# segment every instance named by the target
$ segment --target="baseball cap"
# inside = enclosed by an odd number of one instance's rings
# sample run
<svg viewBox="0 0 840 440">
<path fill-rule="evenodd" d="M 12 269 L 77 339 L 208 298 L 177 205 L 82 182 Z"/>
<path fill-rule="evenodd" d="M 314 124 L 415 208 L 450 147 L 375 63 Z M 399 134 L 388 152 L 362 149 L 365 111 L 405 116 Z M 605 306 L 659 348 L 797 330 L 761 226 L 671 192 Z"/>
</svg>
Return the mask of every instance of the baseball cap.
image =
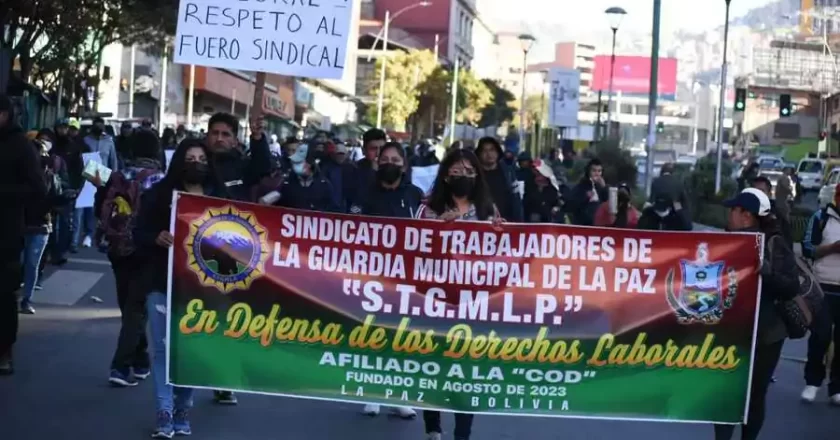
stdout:
<svg viewBox="0 0 840 440">
<path fill-rule="evenodd" d="M 724 201 L 724 206 L 730 208 L 739 207 L 760 217 L 767 216 L 770 212 L 771 206 L 770 201 L 766 194 L 759 190 L 754 188 L 746 188 L 739 193 L 735 198 Z"/>
<path fill-rule="evenodd" d="M 68 120 L 68 126 L 77 130 L 80 130 L 81 126 L 80 122 L 78 119 L 72 118 Z"/>
</svg>

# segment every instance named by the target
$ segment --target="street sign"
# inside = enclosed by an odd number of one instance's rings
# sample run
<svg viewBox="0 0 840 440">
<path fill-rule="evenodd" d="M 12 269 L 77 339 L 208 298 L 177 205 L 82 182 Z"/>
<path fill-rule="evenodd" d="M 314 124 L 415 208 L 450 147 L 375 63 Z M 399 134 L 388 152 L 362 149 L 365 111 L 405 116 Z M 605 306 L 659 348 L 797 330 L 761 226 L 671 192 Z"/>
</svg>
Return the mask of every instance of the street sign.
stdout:
<svg viewBox="0 0 840 440">
<path fill-rule="evenodd" d="M 548 80 L 550 87 L 548 117 L 548 125 L 559 127 L 578 127 L 580 77 L 580 72 L 573 69 L 553 68 L 549 71 Z"/>
</svg>

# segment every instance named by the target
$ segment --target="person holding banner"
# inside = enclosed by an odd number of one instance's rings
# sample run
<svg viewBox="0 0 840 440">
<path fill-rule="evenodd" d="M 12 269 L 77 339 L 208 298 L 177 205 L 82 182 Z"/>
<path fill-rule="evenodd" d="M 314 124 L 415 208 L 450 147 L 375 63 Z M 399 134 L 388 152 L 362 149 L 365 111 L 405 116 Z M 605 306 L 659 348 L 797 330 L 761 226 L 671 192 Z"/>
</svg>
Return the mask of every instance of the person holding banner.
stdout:
<svg viewBox="0 0 840 440">
<path fill-rule="evenodd" d="M 403 147 L 398 142 L 388 142 L 380 150 L 377 162 L 376 184 L 364 193 L 368 196 L 365 201 L 358 201 L 350 207 L 350 213 L 371 216 L 393 217 L 400 218 L 412 218 L 419 208 L 423 195 L 422 190 L 412 184 L 406 177 L 407 161 Z M 393 407 L 394 412 L 403 419 L 413 419 L 417 416 L 413 409 L 406 407 Z M 363 410 L 363 414 L 374 417 L 380 414 L 380 405 L 366 404 Z"/>
<path fill-rule="evenodd" d="M 795 256 L 792 250 L 788 248 L 779 230 L 776 218 L 772 215 L 770 200 L 763 192 L 754 188 L 746 188 L 733 199 L 725 201 L 724 205 L 730 209 L 727 230 L 742 232 L 760 232 L 764 234 L 764 257 L 761 269 L 761 292 L 759 308 L 759 316 L 752 365 L 752 376 L 747 423 L 742 427 L 742 440 L 756 440 L 763 424 L 765 416 L 766 395 L 781 353 L 784 342 L 788 335 L 785 325 L 777 308 L 777 303 L 792 299 L 798 294 L 800 286 Z M 714 425 L 715 440 L 731 440 L 735 429 L 735 425 Z"/>
<path fill-rule="evenodd" d="M 169 231 L 173 190 L 222 198 L 229 198 L 223 184 L 219 182 L 209 160 L 209 151 L 196 139 L 185 139 L 175 151 L 168 172 L 162 181 L 143 195 L 141 212 L 138 217 L 134 233 L 138 253 L 141 259 L 138 281 L 142 281 L 141 291 L 146 294 L 146 306 L 152 349 L 152 374 L 156 399 L 157 425 L 152 438 L 170 438 L 174 435 L 189 435 L 191 431 L 188 413 L 193 403 L 193 389 L 174 387 L 167 384 L 166 371 L 166 324 L 168 261 L 168 253 L 174 239 Z"/>
<path fill-rule="evenodd" d="M 419 219 L 431 219 L 447 221 L 462 220 L 493 221 L 494 225 L 499 225 L 504 221 L 493 203 L 477 157 L 469 151 L 453 148 L 443 159 L 428 202 L 420 207 L 416 216 Z M 424 410 L 423 417 L 428 440 L 440 440 L 442 431 L 441 422 L 441 415 L 440 411 Z M 455 424 L 454 435 L 456 440 L 468 440 L 471 434 L 473 415 L 465 413 L 455 413 Z"/>
</svg>

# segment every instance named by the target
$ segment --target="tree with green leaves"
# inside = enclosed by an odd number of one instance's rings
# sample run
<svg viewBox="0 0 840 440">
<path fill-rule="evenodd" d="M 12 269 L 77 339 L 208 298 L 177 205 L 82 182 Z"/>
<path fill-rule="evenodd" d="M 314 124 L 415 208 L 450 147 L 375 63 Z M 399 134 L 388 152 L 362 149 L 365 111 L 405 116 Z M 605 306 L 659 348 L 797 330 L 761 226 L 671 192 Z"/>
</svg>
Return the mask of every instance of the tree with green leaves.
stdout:
<svg viewBox="0 0 840 440">
<path fill-rule="evenodd" d="M 491 93 L 491 101 L 482 111 L 482 116 L 479 122 L 479 126 L 500 126 L 507 122 L 513 121 L 515 114 L 515 109 L 514 105 L 516 98 L 513 93 L 502 87 L 497 80 L 483 79 L 482 81 Z"/>
<path fill-rule="evenodd" d="M 483 81 L 479 79 L 470 71 L 466 69 L 458 71 L 458 82 L 456 106 L 456 123 L 477 124 L 482 120 L 483 111 L 492 101 L 493 97 L 491 91 Z M 424 112 L 428 106 L 433 105 L 438 109 L 448 109 L 451 105 L 451 87 L 453 80 L 454 72 L 441 66 L 439 66 L 428 78 L 420 91 L 425 98 L 424 105 L 419 109 Z"/>
<path fill-rule="evenodd" d="M 384 99 L 382 117 L 384 125 L 403 130 L 410 116 L 416 112 L 420 103 L 420 90 L 435 71 L 437 63 L 432 52 L 428 50 L 411 50 L 407 52 L 397 52 L 388 57 L 387 61 L 384 88 Z M 375 122 L 377 118 L 377 105 L 370 105 L 366 115 L 368 122 Z M 379 81 L 378 74 L 370 90 L 370 96 L 379 96 Z M 377 73 L 381 71 L 382 59 L 378 59 L 375 68 Z"/>
<path fill-rule="evenodd" d="M 64 79 L 67 84 L 65 90 L 72 93 L 72 85 L 83 79 L 95 83 L 99 78 L 87 78 L 87 70 L 99 64 L 101 54 L 105 47 L 116 42 L 161 47 L 167 36 L 174 34 L 179 0 L 31 0 L 22 2 L 14 0 L 0 0 L 0 28 L 6 27 L 7 32 L 0 37 L 0 45 L 9 51 L 13 60 L 17 61 L 19 78 L 24 81 L 37 84 L 47 92 L 56 90 L 59 79 Z"/>
</svg>

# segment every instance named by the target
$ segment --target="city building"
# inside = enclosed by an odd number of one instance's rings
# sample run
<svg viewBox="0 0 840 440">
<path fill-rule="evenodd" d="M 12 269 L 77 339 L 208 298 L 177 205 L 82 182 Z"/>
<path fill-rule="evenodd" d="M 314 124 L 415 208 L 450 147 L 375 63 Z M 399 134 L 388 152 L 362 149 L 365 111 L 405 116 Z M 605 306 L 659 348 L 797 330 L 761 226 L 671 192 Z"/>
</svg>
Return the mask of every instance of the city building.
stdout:
<svg viewBox="0 0 840 440">
<path fill-rule="evenodd" d="M 502 54 L 499 49 L 500 45 L 498 36 L 490 24 L 479 14 L 475 19 L 472 31 L 472 43 L 474 51 L 474 56 L 471 65 L 472 72 L 479 78 L 486 78 L 491 79 L 499 76 L 500 68 L 498 61 Z"/>
<path fill-rule="evenodd" d="M 497 66 L 495 76 L 489 77 L 499 82 L 500 86 L 506 89 L 519 98 L 521 91 L 523 78 L 524 58 L 522 44 L 519 38 L 519 34 L 511 32 L 500 32 L 496 34 L 498 44 L 496 45 L 498 57 L 496 58 Z"/>
<path fill-rule="evenodd" d="M 528 65 L 529 76 L 532 72 L 538 72 L 556 67 L 561 68 L 579 70 L 581 79 L 580 92 L 580 96 L 589 96 L 592 92 L 592 86 L 593 76 L 595 69 L 595 62 L 596 48 L 594 45 L 577 42 L 559 42 L 555 44 L 554 53 L 554 60 L 547 62 Z M 528 78 L 527 93 L 538 92 L 541 90 L 539 83 L 535 86 L 531 85 L 532 81 Z M 535 80 L 539 76 L 534 76 Z"/>
<path fill-rule="evenodd" d="M 813 35 L 836 34 L 840 33 L 840 15 L 833 17 L 828 17 L 822 16 L 824 12 L 830 12 L 821 9 L 840 6 L 840 2 L 836 0 L 801 0 L 799 18 L 800 32 L 804 35 Z M 827 15 L 836 15 L 828 13 Z"/>
<path fill-rule="evenodd" d="M 441 56 L 453 65 L 457 58 L 462 66 L 469 68 L 475 55 L 472 39 L 477 14 L 476 0 L 434 0 L 424 7 L 412 7 L 420 3 L 418 0 L 375 0 L 374 5 L 374 18 L 383 22 L 387 11 L 393 15 L 392 26 L 405 30 L 423 42 L 425 48 L 436 48 Z M 398 13 L 405 9 L 405 13 Z"/>
</svg>

